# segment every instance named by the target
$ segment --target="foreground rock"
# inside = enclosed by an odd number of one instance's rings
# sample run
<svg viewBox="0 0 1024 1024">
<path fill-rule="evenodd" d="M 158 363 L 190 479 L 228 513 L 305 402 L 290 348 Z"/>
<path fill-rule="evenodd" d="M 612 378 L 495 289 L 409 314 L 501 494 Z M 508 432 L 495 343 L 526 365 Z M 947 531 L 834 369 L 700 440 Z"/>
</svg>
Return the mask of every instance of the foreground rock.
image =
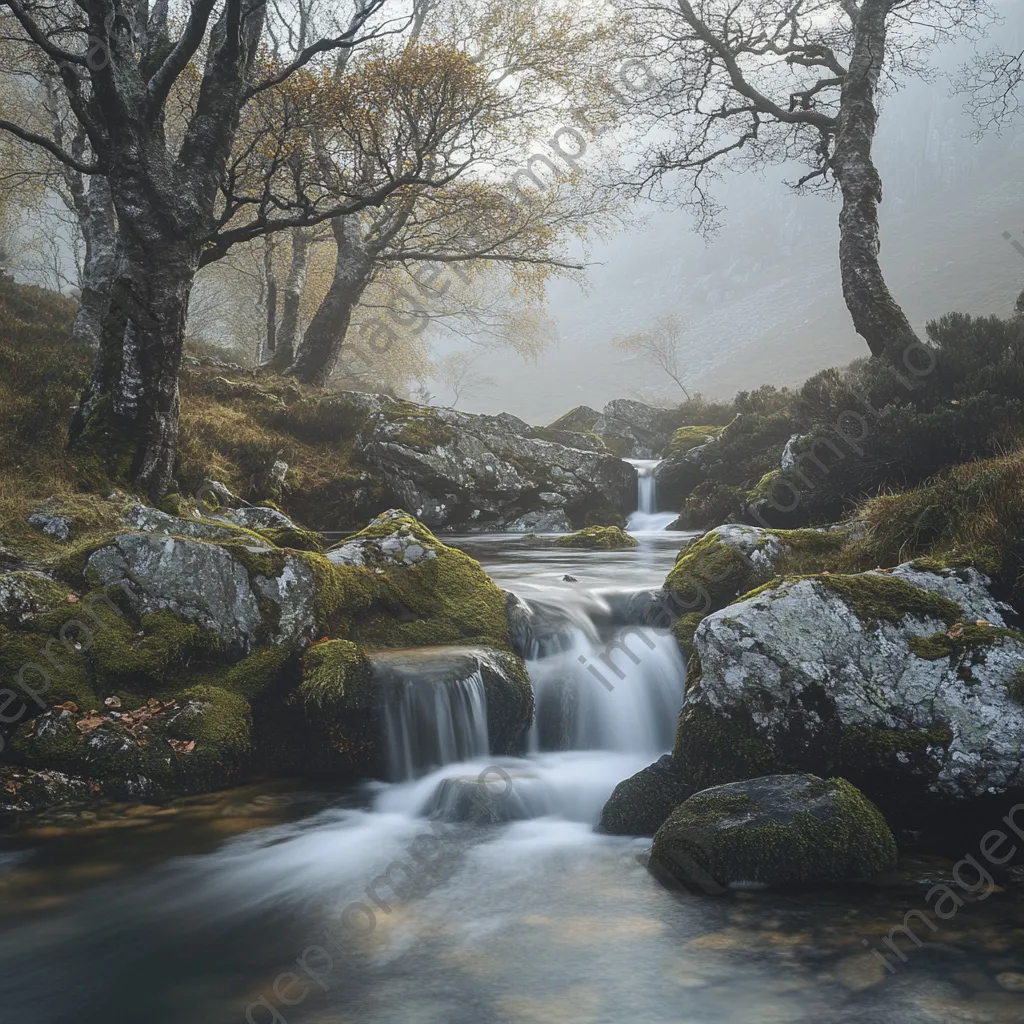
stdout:
<svg viewBox="0 0 1024 1024">
<path fill-rule="evenodd" d="M 989 595 L 984 576 L 971 569 L 925 571 L 906 564 L 893 571 L 780 580 L 703 619 L 693 637 L 700 672 L 689 680 L 672 758 L 693 786 L 708 786 L 772 773 L 797 771 L 848 778 L 905 828 L 965 825 L 970 811 L 1020 792 L 1024 784 L 1021 750 L 1024 746 L 1024 636 L 1006 627 L 999 605 Z"/>
<path fill-rule="evenodd" d="M 614 456 L 537 439 L 527 423 L 507 414 L 484 416 L 402 402 L 381 396 L 363 396 L 361 411 L 367 416 L 356 443 L 357 456 L 380 475 L 389 494 L 429 526 L 450 529 L 501 529 L 530 512 L 562 512 L 579 528 L 591 521 L 615 521 L 633 509 L 637 484 L 633 469 Z"/>
<path fill-rule="evenodd" d="M 61 558 L 53 578 L 27 570 L 0 575 L 0 676 L 26 680 L 24 696 L 12 690 L 0 720 L 0 751 L 26 778 L 15 787 L 29 795 L 11 802 L 13 809 L 94 793 L 94 782 L 105 795 L 132 798 L 209 790 L 257 773 L 308 771 L 350 778 L 387 774 L 388 688 L 381 669 L 391 649 L 433 645 L 431 654 L 403 652 L 402 657 L 425 659 L 417 670 L 441 688 L 442 662 L 457 682 L 472 678 L 481 695 L 483 745 L 473 753 L 507 752 L 518 745 L 532 720 L 532 695 L 522 662 L 511 651 L 505 595 L 471 557 L 438 541 L 423 524 L 399 510 L 383 514 L 327 557 L 311 551 L 275 547 L 265 538 L 254 544 L 248 528 L 293 529 L 261 511 L 244 526 L 199 522 L 205 536 L 194 536 L 192 519 L 139 506 L 131 515 L 134 531 L 124 532 L 123 504 L 103 504 L 101 525 L 121 528 L 105 538 L 83 542 Z"/>
<path fill-rule="evenodd" d="M 653 836 L 673 811 L 692 791 L 677 771 L 670 755 L 664 755 L 658 761 L 618 784 L 603 809 L 599 826 L 601 832 L 617 835 Z"/>
<path fill-rule="evenodd" d="M 879 810 L 853 786 L 841 779 L 824 780 L 808 775 L 777 775 L 711 788 L 695 794 L 677 807 L 655 835 L 650 864 L 653 871 L 681 884 L 708 892 L 735 887 L 760 886 L 780 887 L 817 884 L 867 878 L 896 866 L 896 843 Z"/>
</svg>

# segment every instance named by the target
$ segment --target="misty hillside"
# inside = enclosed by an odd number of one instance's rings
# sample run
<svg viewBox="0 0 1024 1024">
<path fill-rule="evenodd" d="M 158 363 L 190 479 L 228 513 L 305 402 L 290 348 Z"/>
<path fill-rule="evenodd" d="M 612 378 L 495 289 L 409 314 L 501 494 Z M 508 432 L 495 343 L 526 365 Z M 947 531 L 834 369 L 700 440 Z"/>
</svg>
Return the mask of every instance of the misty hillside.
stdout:
<svg viewBox="0 0 1024 1024">
<path fill-rule="evenodd" d="M 725 207 L 720 232 L 707 244 L 692 231 L 692 219 L 683 211 L 648 206 L 645 225 L 595 249 L 588 293 L 562 281 L 551 288 L 550 309 L 560 338 L 535 365 L 504 353 L 487 356 L 486 370 L 500 381 L 500 406 L 534 422 L 547 422 L 578 401 L 596 407 L 623 395 L 672 396 L 672 385 L 635 357 L 624 357 L 607 344 L 614 335 L 639 329 L 661 314 L 676 313 L 690 324 L 683 347 L 689 382 L 704 394 L 723 397 L 765 383 L 794 384 L 820 369 L 867 355 L 863 341 L 856 336 L 842 297 L 838 267 L 838 202 L 824 195 L 795 196 L 781 181 L 796 176 L 777 168 L 722 182 L 718 194 Z M 1016 131 L 978 140 L 944 76 L 933 83 L 914 82 L 883 104 L 876 153 L 885 190 L 881 213 L 883 267 L 892 290 L 916 329 L 946 311 L 1007 314 L 1024 284 L 1024 260 L 1002 235 L 1007 231 L 1024 244 L 1024 211 L 1020 201 L 1024 172 L 1024 142 Z M 477 411 L 493 407 L 497 394 L 484 391 L 463 404 Z M 942 67 L 951 74 L 970 49 L 963 46 L 945 55 Z"/>
</svg>

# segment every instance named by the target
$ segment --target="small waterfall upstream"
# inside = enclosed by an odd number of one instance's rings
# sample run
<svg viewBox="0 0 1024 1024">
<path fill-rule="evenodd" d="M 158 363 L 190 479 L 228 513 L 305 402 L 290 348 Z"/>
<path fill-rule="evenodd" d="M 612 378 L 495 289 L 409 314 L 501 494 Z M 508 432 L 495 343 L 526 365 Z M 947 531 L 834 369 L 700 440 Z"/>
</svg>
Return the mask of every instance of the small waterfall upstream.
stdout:
<svg viewBox="0 0 1024 1024">
<path fill-rule="evenodd" d="M 637 474 L 637 510 L 630 515 L 627 525 L 627 531 L 631 533 L 664 531 L 678 516 L 674 512 L 657 512 L 656 471 L 663 460 L 651 460 L 625 459 L 629 464 L 633 466 Z"/>
</svg>

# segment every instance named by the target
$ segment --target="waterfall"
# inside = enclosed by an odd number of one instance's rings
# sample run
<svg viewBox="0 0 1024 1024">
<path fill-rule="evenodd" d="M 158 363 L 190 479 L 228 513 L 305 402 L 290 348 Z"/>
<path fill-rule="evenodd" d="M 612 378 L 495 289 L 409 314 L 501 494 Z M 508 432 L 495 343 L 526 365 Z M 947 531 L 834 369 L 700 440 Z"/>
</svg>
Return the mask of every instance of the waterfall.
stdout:
<svg viewBox="0 0 1024 1024">
<path fill-rule="evenodd" d="M 604 750 L 613 752 L 658 754 L 671 747 L 684 688 L 685 666 L 670 632 L 624 622 L 621 612 L 630 602 L 595 593 L 582 592 L 548 601 L 539 598 L 526 602 L 533 620 L 533 643 L 527 663 L 535 694 L 536 716 L 530 740 L 531 750 Z"/>
<path fill-rule="evenodd" d="M 630 515 L 626 528 L 630 533 L 663 531 L 677 518 L 677 514 L 672 512 L 657 512 L 656 471 L 663 460 L 651 460 L 625 459 L 629 464 L 633 466 L 637 474 L 637 510 Z"/>
<path fill-rule="evenodd" d="M 374 671 L 384 690 L 381 713 L 389 779 L 396 781 L 418 778 L 443 765 L 487 756 L 489 749 L 485 684 L 479 662 L 458 649 L 448 651 L 428 648 L 417 651 L 373 652 Z"/>
</svg>

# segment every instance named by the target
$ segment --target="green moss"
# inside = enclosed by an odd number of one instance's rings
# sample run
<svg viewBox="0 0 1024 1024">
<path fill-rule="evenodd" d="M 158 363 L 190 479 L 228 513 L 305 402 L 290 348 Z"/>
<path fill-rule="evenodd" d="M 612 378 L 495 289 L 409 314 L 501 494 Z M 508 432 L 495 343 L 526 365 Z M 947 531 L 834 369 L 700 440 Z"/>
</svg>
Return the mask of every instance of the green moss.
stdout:
<svg viewBox="0 0 1024 1024">
<path fill-rule="evenodd" d="M 302 660 L 302 680 L 296 694 L 302 703 L 321 712 L 336 713 L 347 708 L 368 709 L 373 707 L 376 694 L 372 681 L 372 670 L 364 650 L 350 640 L 331 640 L 315 644 L 308 649 Z"/>
<path fill-rule="evenodd" d="M 936 633 L 927 637 L 910 637 L 908 642 L 911 650 L 916 656 L 928 660 L 942 660 L 947 659 L 951 662 L 970 658 L 972 665 L 984 660 L 985 650 L 1004 639 L 1011 639 L 1024 642 L 1024 635 L 1016 631 L 973 622 L 963 623 L 954 623 L 950 630 Z"/>
<path fill-rule="evenodd" d="M 748 559 L 722 541 L 716 533 L 712 532 L 699 539 L 681 551 L 665 582 L 666 587 L 675 600 L 677 608 L 682 612 L 694 609 L 702 616 L 724 607 L 749 588 L 754 576 Z"/>
<path fill-rule="evenodd" d="M 279 527 L 270 529 L 258 530 L 258 534 L 278 547 L 322 553 L 324 549 L 323 539 L 320 534 L 297 527 Z"/>
<path fill-rule="evenodd" d="M 388 407 L 384 414 L 387 421 L 400 427 L 393 438 L 401 444 L 420 449 L 431 449 L 449 444 L 456 438 L 452 428 L 447 424 L 428 406 L 420 406 L 413 403 L 399 403 L 394 407 Z"/>
<path fill-rule="evenodd" d="M 682 426 L 675 430 L 665 452 L 665 456 L 682 455 L 718 437 L 724 428 L 720 426 Z"/>
<path fill-rule="evenodd" d="M 488 732 L 492 753 L 503 755 L 522 754 L 522 744 L 525 734 L 533 723 L 535 707 L 533 687 L 523 660 L 510 652 L 498 652 L 484 662 L 483 677 L 487 702 Z"/>
<path fill-rule="evenodd" d="M 680 851 L 697 859 L 705 870 L 718 880 L 756 882 L 784 885 L 868 877 L 895 865 L 897 854 L 895 841 L 879 810 L 857 788 L 841 778 L 825 781 L 807 776 L 812 785 L 800 795 L 808 802 L 832 791 L 831 811 L 826 815 L 798 811 L 785 820 L 772 820 L 770 807 L 763 811 L 751 796 L 717 791 L 696 794 L 677 808 L 656 835 L 652 855 L 656 862 L 671 865 Z"/>
<path fill-rule="evenodd" d="M 873 626 L 882 621 L 898 623 L 908 616 L 924 619 L 938 619 L 952 625 L 962 617 L 962 609 L 954 602 L 939 594 L 924 590 L 890 574 L 872 572 L 855 575 L 824 575 L 813 577 L 818 584 L 840 597 L 865 625 Z"/>
<path fill-rule="evenodd" d="M 613 550 L 637 547 L 639 542 L 617 526 L 589 526 L 575 533 L 558 538 L 555 545 L 563 547 L 603 550 Z"/>
<path fill-rule="evenodd" d="M 272 690 L 288 671 L 295 656 L 294 652 L 285 646 L 260 647 L 222 674 L 220 684 L 225 689 L 238 694 L 251 701 Z"/>
<path fill-rule="evenodd" d="M 37 573 L 24 571 L 13 572 L 0 574 L 0 582 L 7 591 L 15 596 L 12 614 L 5 623 L 0 616 L 0 624 L 16 627 L 22 617 L 33 613 L 39 614 L 64 604 L 69 592 L 67 587 Z"/>
<path fill-rule="evenodd" d="M 0 627 L 0 679 L 4 685 L 21 694 L 21 683 L 40 694 L 40 698 L 47 706 L 70 700 L 82 708 L 95 707 L 98 702 L 86 661 L 80 653 L 59 640 L 59 628 L 52 633 L 35 631 L 12 631 Z M 41 709 L 38 704 L 26 694 L 26 717 L 37 714 Z M 59 624 L 82 617 L 69 609 Z M 71 631 L 68 637 L 69 644 L 74 640 L 75 632 Z M 14 714 L 14 708 L 7 713 Z"/>
<path fill-rule="evenodd" d="M 706 615 L 700 612 L 691 612 L 683 615 L 673 624 L 672 630 L 680 650 L 689 655 L 693 650 L 694 637 L 697 627 Z"/>
<path fill-rule="evenodd" d="M 700 704 L 684 702 L 679 719 L 672 759 L 680 774 L 696 790 L 745 779 L 794 771 L 794 765 L 788 762 L 783 753 L 761 736 L 748 715 L 719 712 Z M 693 671 L 687 681 L 688 693 L 699 686 L 699 673 Z"/>
</svg>

